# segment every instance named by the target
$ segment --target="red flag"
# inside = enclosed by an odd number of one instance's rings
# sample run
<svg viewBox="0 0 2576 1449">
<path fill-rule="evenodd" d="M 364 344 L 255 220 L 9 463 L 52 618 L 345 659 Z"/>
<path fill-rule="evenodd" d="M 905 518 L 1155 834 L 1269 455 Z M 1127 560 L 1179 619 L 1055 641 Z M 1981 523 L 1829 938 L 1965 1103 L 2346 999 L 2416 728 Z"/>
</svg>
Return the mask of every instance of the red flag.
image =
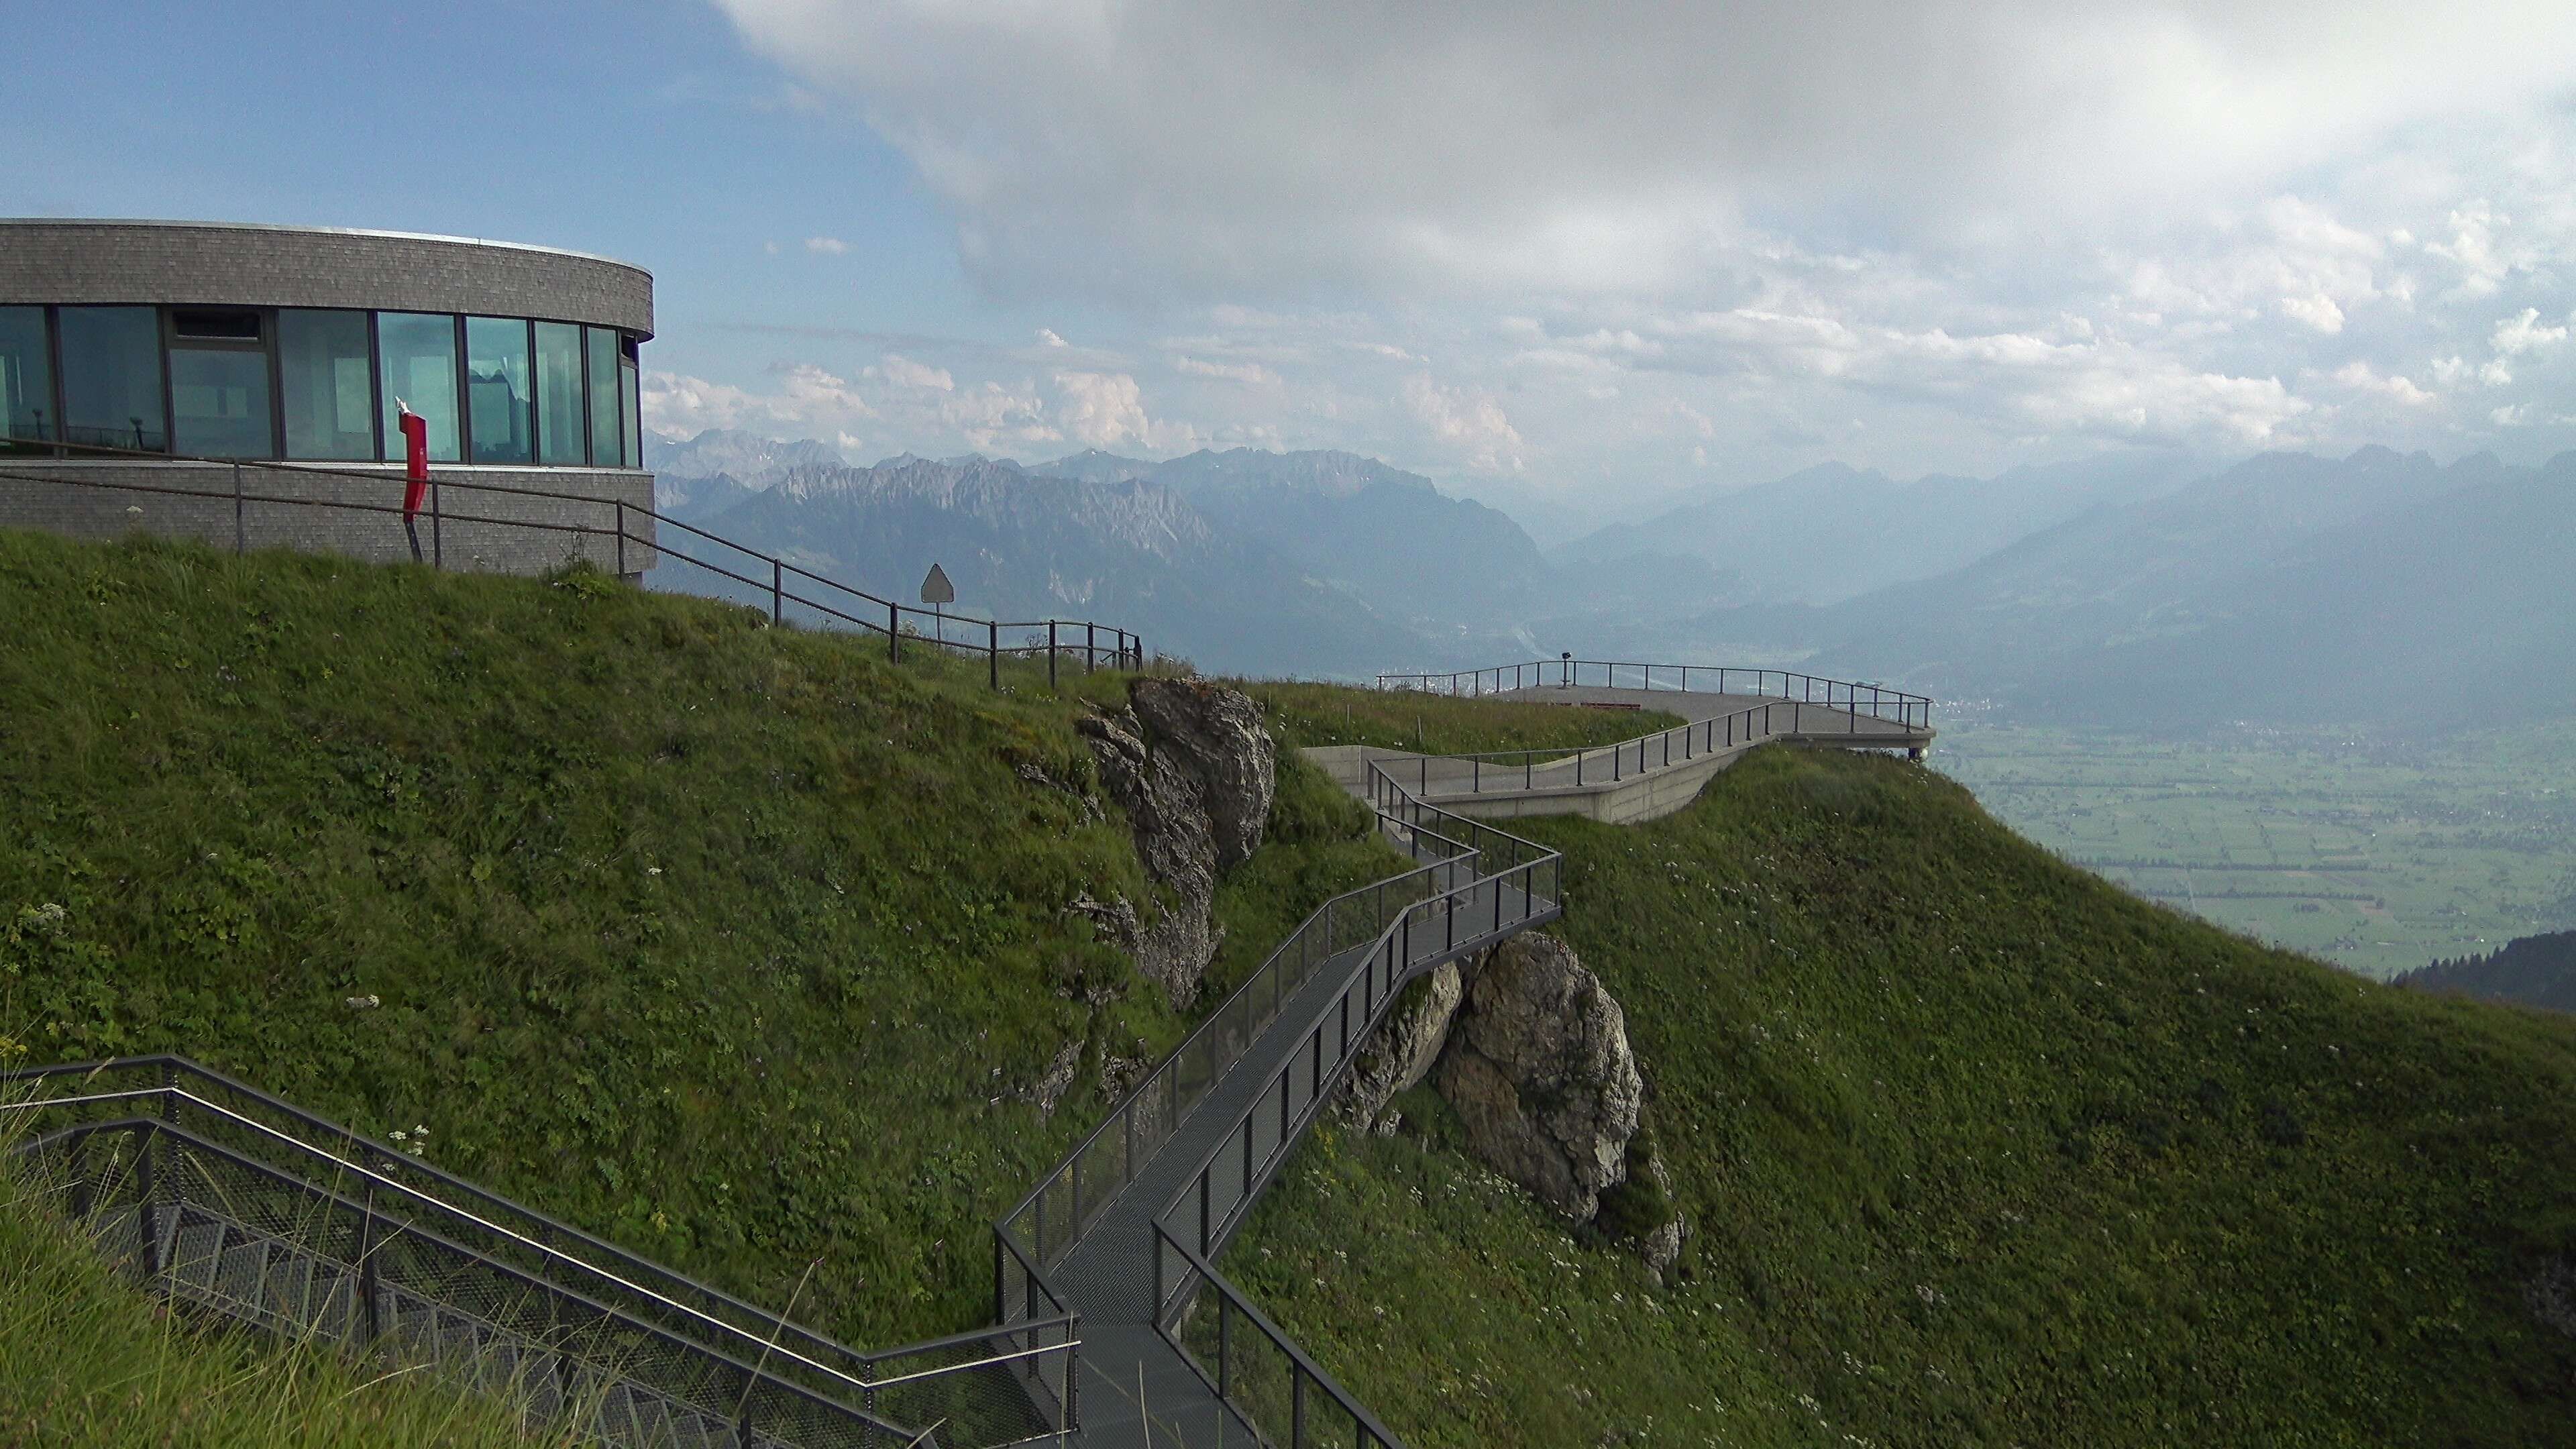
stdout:
<svg viewBox="0 0 2576 1449">
<path fill-rule="evenodd" d="M 398 424 L 405 440 L 407 484 L 404 507 L 406 519 L 416 516 L 424 502 L 429 478 L 427 448 L 428 420 L 404 407 L 398 415 Z"/>
</svg>

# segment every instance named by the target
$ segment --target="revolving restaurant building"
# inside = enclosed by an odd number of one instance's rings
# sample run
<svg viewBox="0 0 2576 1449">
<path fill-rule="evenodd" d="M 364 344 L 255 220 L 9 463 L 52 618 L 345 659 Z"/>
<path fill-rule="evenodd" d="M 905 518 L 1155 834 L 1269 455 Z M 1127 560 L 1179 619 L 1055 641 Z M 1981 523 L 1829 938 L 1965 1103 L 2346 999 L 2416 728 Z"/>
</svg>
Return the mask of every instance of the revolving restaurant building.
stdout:
<svg viewBox="0 0 2576 1449">
<path fill-rule="evenodd" d="M 200 538 L 226 547 L 306 547 L 386 560 L 412 556 L 403 520 L 402 406 L 425 418 L 436 498 L 415 529 L 446 566 L 534 572 L 578 556 L 634 576 L 650 563 L 652 480 L 642 461 L 637 350 L 654 329 L 651 275 L 625 263 L 545 248 L 410 234 L 226 224 L 0 219 L 0 523 L 99 539 L 141 530 Z"/>
</svg>

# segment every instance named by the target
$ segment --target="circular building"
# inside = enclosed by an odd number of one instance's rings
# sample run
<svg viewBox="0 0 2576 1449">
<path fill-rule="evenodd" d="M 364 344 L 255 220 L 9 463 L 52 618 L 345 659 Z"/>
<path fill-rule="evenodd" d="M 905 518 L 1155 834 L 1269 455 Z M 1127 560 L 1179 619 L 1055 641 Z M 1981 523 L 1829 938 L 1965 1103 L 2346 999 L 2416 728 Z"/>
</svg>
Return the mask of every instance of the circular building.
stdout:
<svg viewBox="0 0 2576 1449">
<path fill-rule="evenodd" d="M 652 277 L 640 268 L 603 258 L 531 246 L 389 232 L 181 222 L 0 219 L 0 523 L 104 539 L 140 529 L 238 547 L 299 547 L 391 560 L 421 555 L 448 567 L 533 572 L 579 557 L 633 576 L 650 564 L 652 477 L 642 469 L 638 349 L 653 333 Z M 407 520 L 402 410 L 425 420 L 432 482 Z"/>
</svg>

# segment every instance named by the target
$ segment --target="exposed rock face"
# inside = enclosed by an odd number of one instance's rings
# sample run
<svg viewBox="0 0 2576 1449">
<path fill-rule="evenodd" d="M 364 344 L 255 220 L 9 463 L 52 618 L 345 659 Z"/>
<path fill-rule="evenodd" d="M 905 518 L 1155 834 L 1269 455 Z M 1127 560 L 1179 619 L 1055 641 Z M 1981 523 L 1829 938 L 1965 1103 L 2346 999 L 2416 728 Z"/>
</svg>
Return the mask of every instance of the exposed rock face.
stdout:
<svg viewBox="0 0 2576 1449">
<path fill-rule="evenodd" d="M 1253 701 L 1237 691 L 1189 680 L 1143 679 L 1130 686 L 1130 710 L 1087 717 L 1079 726 L 1098 763 L 1102 782 L 1127 813 L 1148 879 L 1170 893 L 1165 907 L 1149 926 L 1130 902 L 1076 904 L 1134 957 L 1143 973 L 1163 986 L 1177 1007 L 1189 1004 L 1221 937 L 1211 918 L 1217 875 L 1245 860 L 1259 844 L 1276 788 L 1276 748 Z"/>
<path fill-rule="evenodd" d="M 1383 1025 L 1365 1042 L 1356 1057 L 1338 1108 L 1349 1121 L 1363 1127 L 1374 1123 L 1389 1131 L 1386 1110 L 1390 1098 L 1427 1078 L 1439 1061 L 1453 1017 L 1464 996 L 1464 981 L 1458 964 L 1444 963 L 1402 990 Z"/>
<path fill-rule="evenodd" d="M 1439 1089 L 1461 1116 L 1474 1154 L 1563 1213 L 1588 1221 L 1598 1210 L 1600 1192 L 1625 1178 L 1627 1143 L 1637 1130 L 1644 1085 L 1625 1031 L 1623 1011 L 1569 947 L 1548 935 L 1530 931 L 1492 950 L 1468 987 L 1439 1067 Z"/>
</svg>

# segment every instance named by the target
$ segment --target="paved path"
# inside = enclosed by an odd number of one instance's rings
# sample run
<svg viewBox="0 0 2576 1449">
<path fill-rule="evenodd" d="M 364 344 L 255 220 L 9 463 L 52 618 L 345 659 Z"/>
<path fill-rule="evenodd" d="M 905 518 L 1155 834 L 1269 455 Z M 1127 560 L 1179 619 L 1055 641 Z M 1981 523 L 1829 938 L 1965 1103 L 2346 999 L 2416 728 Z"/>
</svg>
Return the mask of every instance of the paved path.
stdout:
<svg viewBox="0 0 2576 1449">
<path fill-rule="evenodd" d="M 1081 1315 L 1081 1430 L 1073 1440 L 1087 1449 L 1146 1449 L 1149 1414 L 1151 1444 L 1170 1449 L 1223 1449 L 1261 1442 L 1234 1409 L 1220 1401 L 1154 1327 L 1155 1216 L 1193 1184 L 1207 1155 L 1232 1136 L 1345 992 L 1355 989 L 1374 949 L 1365 945 L 1325 960 L 1283 1003 L 1275 1018 L 1048 1276 L 1063 1299 Z M 1486 881 L 1458 898 L 1456 935 L 1417 917 L 1406 977 L 1499 939 L 1493 925 L 1499 911 L 1505 936 L 1555 917 L 1557 903 Z M 1291 1151 L 1316 1114 L 1305 1107 L 1280 1152 Z M 1346 1053 L 1329 1038 L 1324 1060 L 1327 1080 Z M 1368 1034 L 1354 1030 L 1351 1051 Z"/>
</svg>

